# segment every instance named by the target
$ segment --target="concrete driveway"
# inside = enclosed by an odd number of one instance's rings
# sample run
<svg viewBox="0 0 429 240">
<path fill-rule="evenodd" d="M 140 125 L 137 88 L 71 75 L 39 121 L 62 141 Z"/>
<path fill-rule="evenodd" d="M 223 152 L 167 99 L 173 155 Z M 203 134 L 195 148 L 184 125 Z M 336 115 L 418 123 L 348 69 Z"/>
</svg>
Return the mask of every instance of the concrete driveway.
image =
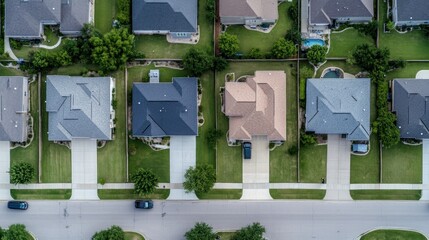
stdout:
<svg viewBox="0 0 429 240">
<path fill-rule="evenodd" d="M 186 170 L 190 167 L 196 167 L 196 136 L 171 136 L 170 140 L 170 194 L 167 200 L 194 200 L 198 199 L 194 193 L 186 193 L 183 187 L 184 177 Z"/>
<path fill-rule="evenodd" d="M 97 190 L 97 141 L 90 139 L 73 139 L 71 143 L 72 171 L 72 193 L 71 200 L 99 200 Z"/>
<path fill-rule="evenodd" d="M 266 136 L 253 136 L 251 141 L 252 145 L 252 159 L 243 159 L 243 194 L 240 200 L 251 200 L 272 199 L 269 192 L 269 142 Z"/>
<path fill-rule="evenodd" d="M 8 141 L 0 141 L 0 184 L 10 184 L 10 176 L 9 172 L 10 168 L 10 142 Z M 11 189 L 7 188 L 0 187 L 0 200 L 7 200 L 12 199 L 10 194 L 10 190 Z"/>
<path fill-rule="evenodd" d="M 429 139 L 425 139 L 424 141 L 423 139 L 423 169 L 422 184 L 429 184 Z M 422 190 L 422 198 L 421 196 L 420 200 L 429 200 L 429 190 Z"/>
<path fill-rule="evenodd" d="M 350 152 L 351 142 L 343 137 L 342 139 L 340 135 L 328 135 L 327 158 L 327 176 L 326 180 L 327 186 L 326 194 L 324 200 L 352 200 L 350 194 Z"/>
</svg>

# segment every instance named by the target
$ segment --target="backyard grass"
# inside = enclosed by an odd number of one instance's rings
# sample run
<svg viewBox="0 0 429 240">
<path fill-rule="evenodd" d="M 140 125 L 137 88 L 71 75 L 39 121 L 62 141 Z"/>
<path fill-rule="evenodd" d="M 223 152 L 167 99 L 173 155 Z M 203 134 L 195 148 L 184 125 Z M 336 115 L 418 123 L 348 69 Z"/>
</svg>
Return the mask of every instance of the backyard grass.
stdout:
<svg viewBox="0 0 429 240">
<path fill-rule="evenodd" d="M 391 71 L 387 73 L 387 80 L 391 80 L 397 78 L 415 78 L 417 73 L 421 70 L 429 70 L 429 63 L 427 62 L 408 62 L 405 68 L 394 70 L 396 71 Z"/>
<path fill-rule="evenodd" d="M 15 148 L 10 151 L 11 165 L 17 164 L 23 162 L 29 163 L 35 170 L 35 174 L 31 182 L 36 184 L 39 180 L 39 161 L 38 156 L 39 152 L 38 148 L 39 140 L 38 128 L 39 130 L 38 103 L 39 100 L 38 95 L 38 81 L 36 80 L 29 85 L 30 91 L 30 112 L 33 119 L 33 128 L 34 134 L 33 139 L 30 145 L 25 148 L 19 147 Z"/>
<path fill-rule="evenodd" d="M 206 9 L 207 0 L 199 0 L 198 9 L 198 23 L 200 31 L 200 40 L 196 45 L 192 44 L 172 44 L 167 42 L 165 35 L 138 35 L 135 42 L 136 50 L 143 52 L 147 58 L 182 58 L 187 51 L 192 48 L 195 47 L 201 48 L 211 53 L 212 55 L 213 49 L 213 22 L 208 21 Z"/>
<path fill-rule="evenodd" d="M 11 189 L 11 196 L 16 200 L 65 200 L 70 199 L 72 193 L 71 189 L 40 189 L 36 190 L 18 189 Z"/>
<path fill-rule="evenodd" d="M 376 230 L 368 233 L 361 237 L 360 240 L 427 240 L 427 238 L 423 235 L 417 232 L 402 230 L 387 230 L 382 229 L 384 230 Z"/>
<path fill-rule="evenodd" d="M 305 146 L 301 145 L 300 150 L 300 182 L 305 183 L 320 183 L 322 178 L 326 179 L 327 159 L 327 145 L 319 145 Z"/>
<path fill-rule="evenodd" d="M 371 37 L 358 32 L 355 28 L 350 28 L 341 33 L 335 32 L 330 33 L 330 48 L 327 57 L 348 57 L 357 45 L 364 44 L 375 45 L 374 41 Z"/>
<path fill-rule="evenodd" d="M 95 26 L 101 33 L 105 33 L 109 32 L 112 28 L 113 19 L 116 17 L 117 7 L 117 1 L 115 0 L 99 0 L 95 1 Z"/>
<path fill-rule="evenodd" d="M 166 189 L 156 189 L 154 193 L 144 196 L 140 196 L 137 194 L 135 194 L 133 189 L 99 189 L 98 191 L 98 195 L 101 200 L 125 199 L 139 199 L 143 198 L 156 199 L 165 199 L 169 196 L 170 190 Z"/>
<path fill-rule="evenodd" d="M 117 106 L 115 110 L 116 125 L 112 141 L 108 141 L 104 147 L 97 150 L 97 157 L 98 179 L 103 179 L 107 182 L 126 182 L 127 178 L 126 173 L 126 153 L 127 155 L 126 143 L 127 133 L 125 103 L 126 98 L 125 93 L 125 84 L 124 71 L 119 71 L 111 76 L 116 79 L 116 84 L 115 97 L 117 102 Z"/>
<path fill-rule="evenodd" d="M 383 148 L 382 163 L 382 177 L 383 183 L 413 183 L 422 184 L 422 145 L 414 146 L 406 145 L 402 143 L 399 143 L 389 148 Z"/>
<path fill-rule="evenodd" d="M 45 26 L 44 29 L 44 34 L 46 38 L 46 40 L 43 40 L 41 43 L 41 44 L 49 46 L 51 46 L 55 45 L 58 41 L 59 39 L 58 32 L 59 31 L 55 32 L 49 26 Z"/>
<path fill-rule="evenodd" d="M 240 199 L 242 195 L 242 189 L 213 189 L 206 193 L 197 193 L 197 197 L 200 199 L 232 199 L 230 200 L 236 199 Z"/>
<path fill-rule="evenodd" d="M 248 54 L 252 48 L 259 48 L 263 54 L 268 54 L 275 42 L 279 40 L 280 38 L 284 38 L 288 30 L 292 29 L 293 20 L 289 18 L 288 12 L 288 8 L 297 2 L 296 1 L 292 2 L 284 2 L 278 6 L 278 10 L 279 14 L 279 18 L 274 28 L 270 33 L 264 33 L 256 31 L 251 30 L 247 30 L 244 26 L 238 25 L 227 26 L 227 33 L 237 35 L 239 42 L 240 51 L 244 54 Z"/>
<path fill-rule="evenodd" d="M 419 200 L 421 197 L 421 191 L 419 190 L 352 190 L 350 191 L 351 197 L 355 200 Z"/>
<path fill-rule="evenodd" d="M 20 71 L 16 69 L 8 68 L 0 66 L 0 76 L 20 76 L 24 74 Z"/>
<path fill-rule="evenodd" d="M 145 238 L 140 234 L 136 232 L 126 231 L 125 232 L 125 240 L 145 240 Z"/>
<path fill-rule="evenodd" d="M 384 33 L 383 24 L 386 18 L 386 12 L 387 4 L 384 2 L 380 2 L 380 7 L 379 11 L 380 15 L 379 28 L 379 41 L 380 47 L 384 47 L 390 49 L 391 57 L 394 59 L 400 58 L 408 60 L 415 60 L 429 59 L 429 37 L 425 35 L 423 31 L 414 29 L 413 31 L 403 34 L 401 34 L 393 30 L 389 33 Z"/>
<path fill-rule="evenodd" d="M 304 189 L 270 189 L 271 198 L 276 199 L 323 199 L 326 193 L 326 190 L 322 190 Z"/>
</svg>

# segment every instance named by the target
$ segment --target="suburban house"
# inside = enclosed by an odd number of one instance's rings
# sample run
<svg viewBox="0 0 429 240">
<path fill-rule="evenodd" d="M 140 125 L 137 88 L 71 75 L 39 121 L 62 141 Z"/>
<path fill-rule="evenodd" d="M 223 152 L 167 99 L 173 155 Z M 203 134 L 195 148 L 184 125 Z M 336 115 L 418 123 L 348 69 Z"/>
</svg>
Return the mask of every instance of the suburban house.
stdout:
<svg viewBox="0 0 429 240">
<path fill-rule="evenodd" d="M 400 138 L 425 139 L 429 138 L 429 79 L 393 79 L 393 98 L 392 111 L 396 113 L 397 119 L 397 125 L 400 131 Z"/>
<path fill-rule="evenodd" d="M 48 140 L 53 141 L 70 141 L 78 138 L 83 139 L 112 140 L 112 133 L 114 113 L 112 105 L 112 94 L 114 86 L 114 79 L 110 77 L 76 77 L 53 75 L 48 75 L 46 85 L 46 110 L 48 113 Z"/>
<path fill-rule="evenodd" d="M 364 78 L 351 79 L 329 78 L 321 79 L 307 79 L 306 100 L 305 127 L 307 132 L 312 132 L 318 134 L 339 134 L 344 136 L 349 140 L 364 141 L 368 141 L 370 136 L 370 79 Z"/>
<path fill-rule="evenodd" d="M 79 36 L 81 29 L 85 23 L 90 22 L 91 10 L 93 5 L 92 0 L 5 0 L 5 37 L 21 39 L 39 39 L 43 38 L 44 30 L 44 26 L 49 25 L 58 25 L 61 33 L 68 36 Z"/>
<path fill-rule="evenodd" d="M 230 142 L 243 141 L 252 140 L 252 136 L 267 136 L 267 139 L 272 142 L 282 142 L 286 140 L 286 74 L 282 71 L 256 71 L 254 76 L 249 76 L 243 81 L 227 82 L 225 83 L 223 112 L 229 117 L 229 130 L 228 137 Z"/>
<path fill-rule="evenodd" d="M 147 35 L 157 34 L 168 35 L 173 38 L 182 39 L 190 38 L 198 32 L 197 18 L 198 12 L 198 0 L 132 0 L 132 30 L 134 34 L 149 34 Z"/>
<path fill-rule="evenodd" d="M 338 24 L 347 22 L 352 23 L 363 23 L 372 21 L 374 14 L 374 0 L 301 0 L 304 2 L 303 7 L 306 6 L 308 7 L 308 20 L 309 30 L 324 30 L 328 28 L 334 27 Z"/>
<path fill-rule="evenodd" d="M 224 25 L 245 25 L 250 27 L 254 27 L 265 24 L 274 24 L 278 19 L 278 0 L 219 0 L 219 12 L 221 23 Z"/>
<path fill-rule="evenodd" d="M 392 13 L 393 21 L 395 24 L 395 26 L 414 26 L 424 24 L 429 24 L 429 1 L 425 0 L 393 0 Z"/>
<path fill-rule="evenodd" d="M 2 76 L 0 79 L 0 141 L 19 142 L 25 142 L 27 138 L 28 129 L 27 122 L 28 124 L 29 98 L 28 80 L 26 77 L 10 76 Z"/>
<path fill-rule="evenodd" d="M 194 136 L 198 135 L 198 109 L 197 105 L 198 83 L 198 79 L 185 77 L 173 78 L 171 83 L 159 83 L 158 75 L 152 78 L 152 82 L 146 83 L 134 83 L 132 93 L 132 133 L 134 137 L 155 137 L 174 136 L 178 135 L 183 136 Z"/>
</svg>

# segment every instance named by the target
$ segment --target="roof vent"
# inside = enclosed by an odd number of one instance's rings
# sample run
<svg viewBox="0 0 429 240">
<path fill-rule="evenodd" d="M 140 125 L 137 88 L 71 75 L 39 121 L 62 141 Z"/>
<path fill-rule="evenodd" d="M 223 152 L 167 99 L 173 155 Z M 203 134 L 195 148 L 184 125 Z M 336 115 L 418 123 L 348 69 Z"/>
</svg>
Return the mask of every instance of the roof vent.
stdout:
<svg viewBox="0 0 429 240">
<path fill-rule="evenodd" d="M 142 102 L 138 102 L 139 106 L 141 103 Z"/>
</svg>

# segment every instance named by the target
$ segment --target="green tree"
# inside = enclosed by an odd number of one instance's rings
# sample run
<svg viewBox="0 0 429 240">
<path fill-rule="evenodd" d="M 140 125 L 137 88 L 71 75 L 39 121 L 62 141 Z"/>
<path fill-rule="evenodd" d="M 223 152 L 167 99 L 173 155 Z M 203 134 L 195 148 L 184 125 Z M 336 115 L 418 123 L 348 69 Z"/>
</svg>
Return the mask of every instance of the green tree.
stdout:
<svg viewBox="0 0 429 240">
<path fill-rule="evenodd" d="M 5 230 L 3 230 L 3 237 L 0 239 L 5 240 L 23 240 L 32 239 L 30 234 L 26 229 L 25 225 L 21 224 L 14 224 L 9 226 L 9 229 Z"/>
<path fill-rule="evenodd" d="M 225 32 L 219 38 L 219 49 L 222 55 L 227 58 L 232 58 L 239 50 L 239 43 L 237 35 L 229 34 Z"/>
<path fill-rule="evenodd" d="M 69 54 L 66 50 L 62 50 L 56 54 L 55 55 L 55 59 L 58 65 L 63 66 L 71 65 L 73 61 L 72 57 Z"/>
<path fill-rule="evenodd" d="M 102 34 L 91 24 L 87 23 L 88 24 L 84 24 L 83 28 L 81 30 L 81 36 L 78 40 L 78 48 L 80 49 L 80 53 L 79 53 L 81 61 L 85 63 L 90 62 L 91 62 L 92 44 L 91 46 L 90 39 L 93 37 L 97 37 L 102 38 Z"/>
<path fill-rule="evenodd" d="M 214 20 L 216 16 L 215 0 L 207 0 L 206 7 L 206 16 L 209 21 L 214 21 Z"/>
<path fill-rule="evenodd" d="M 221 130 L 216 129 L 213 129 L 209 130 L 209 131 L 207 135 L 208 144 L 214 147 L 216 146 L 216 141 L 221 137 L 222 137 L 223 134 Z"/>
<path fill-rule="evenodd" d="M 285 59 L 295 55 L 297 50 L 294 43 L 283 38 L 281 38 L 275 42 L 272 48 L 271 52 L 273 57 L 277 59 Z"/>
<path fill-rule="evenodd" d="M 194 191 L 197 192 L 201 193 L 205 193 L 211 190 L 214 185 L 216 181 L 216 173 L 212 166 L 210 165 L 200 165 L 202 166 L 198 166 L 195 168 L 191 167 L 186 171 L 185 176 L 185 182 L 183 183 L 184 189 L 188 192 Z"/>
<path fill-rule="evenodd" d="M 200 76 L 205 72 L 211 69 L 213 64 L 212 57 L 210 56 L 204 51 L 200 49 L 195 48 L 191 48 L 185 55 L 183 61 L 183 65 L 185 69 L 191 73 L 191 75 L 196 76 Z"/>
<path fill-rule="evenodd" d="M 35 175 L 35 171 L 33 167 L 28 163 L 23 162 L 13 165 L 10 170 L 10 182 L 13 184 L 29 184 Z"/>
<path fill-rule="evenodd" d="M 134 192 L 140 195 L 146 195 L 154 192 L 159 182 L 157 176 L 150 170 L 148 170 L 141 168 L 131 175 L 131 180 L 134 184 Z"/>
<path fill-rule="evenodd" d="M 249 53 L 248 56 L 248 58 L 253 59 L 260 59 L 264 58 L 264 57 L 260 49 L 258 48 L 252 48 Z"/>
<path fill-rule="evenodd" d="M 225 70 L 228 66 L 229 64 L 227 60 L 221 57 L 215 57 L 213 60 L 213 67 L 215 71 L 221 71 Z"/>
<path fill-rule="evenodd" d="M 77 62 L 79 59 L 81 52 L 78 43 L 78 41 L 65 38 L 67 39 L 63 39 L 62 42 L 63 50 L 66 51 L 71 58 L 72 60 L 72 62 Z"/>
<path fill-rule="evenodd" d="M 295 29 L 292 29 L 288 31 L 285 36 L 285 39 L 291 41 L 295 44 L 300 44 L 302 40 L 301 33 L 299 30 Z"/>
<path fill-rule="evenodd" d="M 118 10 L 117 18 L 120 23 L 124 25 L 128 25 L 130 23 L 130 19 L 131 7 L 130 0 L 118 0 L 117 2 L 118 8 L 119 12 Z"/>
<path fill-rule="evenodd" d="M 389 20 L 386 24 L 386 28 L 390 31 L 394 30 L 395 26 L 395 24 L 391 21 Z"/>
<path fill-rule="evenodd" d="M 315 65 L 316 65 L 325 61 L 326 58 L 325 58 L 327 50 L 327 48 L 323 46 L 318 45 L 314 45 L 308 50 L 307 54 L 307 58 L 309 62 Z"/>
<path fill-rule="evenodd" d="M 265 240 L 265 237 L 264 239 L 263 235 L 265 232 L 266 231 L 264 226 L 263 226 L 259 223 L 253 223 L 253 224 L 242 228 L 233 235 L 232 240 Z"/>
<path fill-rule="evenodd" d="M 216 240 L 217 235 L 213 232 L 213 228 L 209 225 L 205 223 L 201 222 L 202 223 L 198 222 L 200 223 L 196 223 L 194 227 L 187 232 L 186 231 L 185 236 L 186 240 Z"/>
<path fill-rule="evenodd" d="M 300 134 L 300 141 L 302 145 L 313 145 L 317 143 L 317 140 L 314 134 L 306 133 L 303 129 Z"/>
<path fill-rule="evenodd" d="M 93 235 L 92 240 L 125 240 L 125 234 L 123 230 L 118 226 L 113 226 L 109 228 L 96 233 Z"/>
<path fill-rule="evenodd" d="M 22 70 L 27 71 L 32 74 L 40 72 L 45 73 L 49 71 L 55 67 L 59 66 L 55 60 L 55 55 L 50 53 L 50 52 L 44 50 L 40 50 L 38 51 L 31 51 L 29 54 L 29 58 L 27 63 L 22 66 Z"/>
</svg>

